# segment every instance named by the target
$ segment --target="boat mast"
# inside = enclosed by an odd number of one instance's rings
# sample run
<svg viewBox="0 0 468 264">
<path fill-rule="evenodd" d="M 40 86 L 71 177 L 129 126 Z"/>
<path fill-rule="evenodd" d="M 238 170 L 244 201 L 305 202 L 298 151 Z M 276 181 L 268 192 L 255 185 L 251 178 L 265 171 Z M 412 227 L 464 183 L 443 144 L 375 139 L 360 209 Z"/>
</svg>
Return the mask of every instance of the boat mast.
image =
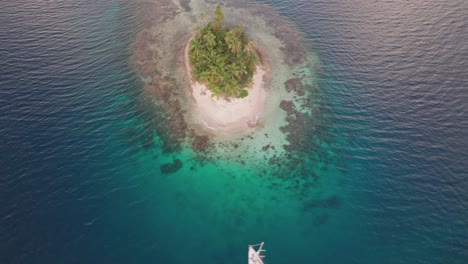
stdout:
<svg viewBox="0 0 468 264">
<path fill-rule="evenodd" d="M 249 262 L 247 263 L 252 264 L 264 264 L 263 259 L 265 256 L 260 255 L 267 250 L 263 250 L 264 241 L 263 243 L 253 245 L 249 245 L 248 260 Z M 258 251 L 257 249 L 256 251 L 254 247 L 256 247 L 259 246 L 259 247 Z"/>
</svg>

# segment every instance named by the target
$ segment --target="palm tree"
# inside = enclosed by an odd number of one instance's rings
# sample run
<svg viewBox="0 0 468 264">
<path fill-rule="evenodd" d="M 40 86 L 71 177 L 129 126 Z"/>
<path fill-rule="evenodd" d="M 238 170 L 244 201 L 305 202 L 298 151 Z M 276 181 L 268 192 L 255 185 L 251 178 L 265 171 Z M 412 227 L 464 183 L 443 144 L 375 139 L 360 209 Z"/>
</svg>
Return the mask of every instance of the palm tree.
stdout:
<svg viewBox="0 0 468 264">
<path fill-rule="evenodd" d="M 201 46 L 199 41 L 193 40 L 192 39 L 190 46 L 190 55 L 193 55 L 194 59 L 197 60 L 200 58 L 201 52 Z"/>
<path fill-rule="evenodd" d="M 216 38 L 214 34 L 210 33 L 207 34 L 203 36 L 203 37 L 205 41 L 209 47 L 214 47 L 216 44 Z"/>
<path fill-rule="evenodd" d="M 222 23 L 224 19 L 224 14 L 219 4 L 217 4 L 217 5 L 214 12 L 215 18 L 211 23 L 213 30 L 214 33 L 218 33 L 222 27 Z"/>
<path fill-rule="evenodd" d="M 251 41 L 250 40 L 244 48 L 244 52 L 249 56 L 250 56 L 254 55 L 255 49 L 254 43 Z"/>
<path fill-rule="evenodd" d="M 195 39 L 199 39 L 202 35 L 202 28 L 201 28 L 198 26 L 196 26 L 195 31 Z"/>
<path fill-rule="evenodd" d="M 240 80 L 244 72 L 241 65 L 231 65 L 228 69 L 228 71 L 232 73 L 233 77 L 237 80 Z"/>
<path fill-rule="evenodd" d="M 243 39 L 244 33 L 241 26 L 239 25 L 235 25 L 237 26 L 233 29 L 232 29 L 234 36 L 238 39 Z"/>
<path fill-rule="evenodd" d="M 225 41 L 229 48 L 230 48 L 230 44 L 231 46 L 234 40 L 235 39 L 232 31 L 228 31 L 225 36 Z"/>
<path fill-rule="evenodd" d="M 241 41 L 240 41 L 237 39 L 235 39 L 230 46 L 231 51 L 235 54 L 238 54 L 242 49 L 242 45 Z"/>
<path fill-rule="evenodd" d="M 219 22 L 220 24 L 224 19 L 224 14 L 220 5 L 221 4 L 217 4 L 217 5 L 215 9 L 215 20 Z"/>
</svg>

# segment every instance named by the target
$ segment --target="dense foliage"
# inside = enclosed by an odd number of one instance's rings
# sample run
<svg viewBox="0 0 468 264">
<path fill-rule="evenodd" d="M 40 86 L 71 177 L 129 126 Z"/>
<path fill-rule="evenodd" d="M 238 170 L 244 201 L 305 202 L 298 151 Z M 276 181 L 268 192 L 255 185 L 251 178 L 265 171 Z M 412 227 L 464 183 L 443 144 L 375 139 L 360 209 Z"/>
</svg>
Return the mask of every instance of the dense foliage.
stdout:
<svg viewBox="0 0 468 264">
<path fill-rule="evenodd" d="M 224 19 L 224 13 L 218 4 L 214 12 L 215 16 L 213 21 L 209 22 L 203 27 L 197 27 L 195 35 L 190 44 L 189 54 L 193 77 L 199 82 L 204 84 L 217 96 L 221 96 L 244 97 L 248 95 L 246 88 L 252 83 L 253 75 L 258 59 L 253 42 L 249 41 L 244 31 L 239 25 L 233 28 L 221 25 Z M 200 17 L 204 17 L 203 13 Z"/>
</svg>

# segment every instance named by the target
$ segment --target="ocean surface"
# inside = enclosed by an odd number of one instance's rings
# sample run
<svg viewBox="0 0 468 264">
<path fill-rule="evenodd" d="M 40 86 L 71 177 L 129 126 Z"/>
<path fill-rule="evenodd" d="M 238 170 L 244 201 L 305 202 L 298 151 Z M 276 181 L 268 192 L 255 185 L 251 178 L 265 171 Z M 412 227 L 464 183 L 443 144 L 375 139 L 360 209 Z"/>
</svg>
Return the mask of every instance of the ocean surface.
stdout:
<svg viewBox="0 0 468 264">
<path fill-rule="evenodd" d="M 265 241 L 266 263 L 468 263 L 468 3 L 462 0 L 443 1 L 285 0 L 262 0 L 257 3 L 270 5 L 293 22 L 304 37 L 304 46 L 320 59 L 317 105 L 321 110 L 319 135 L 308 138 L 303 146 L 313 158 L 303 176 L 314 175 L 316 184 L 305 187 L 312 196 L 305 198 L 302 190 L 287 187 L 299 180 L 289 177 L 279 179 L 268 171 L 262 171 L 220 158 L 216 161 L 201 161 L 189 158 L 186 150 L 169 152 L 161 150 L 161 139 L 151 126 L 154 114 L 144 99 L 143 86 L 131 63 L 132 45 L 139 30 L 138 6 L 131 0 L 57 0 L 51 1 L 1 0 L 0 9 L 0 263 L 247 263 L 247 245 Z M 162 173 L 161 166 L 178 158 L 184 163 L 181 169 L 171 174 Z"/>
</svg>

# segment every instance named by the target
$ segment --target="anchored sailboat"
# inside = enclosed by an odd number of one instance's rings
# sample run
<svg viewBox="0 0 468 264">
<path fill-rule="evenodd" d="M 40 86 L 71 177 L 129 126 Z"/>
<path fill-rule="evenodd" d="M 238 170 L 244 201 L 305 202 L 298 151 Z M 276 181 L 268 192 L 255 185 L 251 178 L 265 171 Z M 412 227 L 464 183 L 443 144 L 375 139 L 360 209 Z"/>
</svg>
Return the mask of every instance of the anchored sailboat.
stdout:
<svg viewBox="0 0 468 264">
<path fill-rule="evenodd" d="M 266 256 L 261 256 L 262 252 L 267 251 L 262 249 L 264 244 L 264 242 L 261 242 L 263 243 L 253 245 L 249 245 L 248 258 L 248 264 L 264 264 L 263 259 Z M 258 250 L 255 249 L 255 247 L 258 247 Z"/>
</svg>

